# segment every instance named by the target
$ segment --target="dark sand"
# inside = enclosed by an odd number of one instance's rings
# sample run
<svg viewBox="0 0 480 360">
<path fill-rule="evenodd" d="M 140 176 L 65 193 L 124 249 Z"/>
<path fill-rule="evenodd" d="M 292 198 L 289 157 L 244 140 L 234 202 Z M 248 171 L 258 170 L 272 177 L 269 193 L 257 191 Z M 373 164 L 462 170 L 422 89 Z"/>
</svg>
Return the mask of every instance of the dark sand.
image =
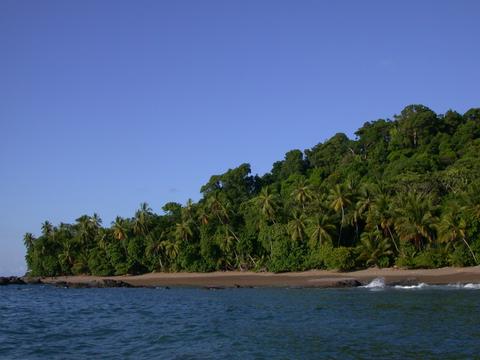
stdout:
<svg viewBox="0 0 480 360">
<path fill-rule="evenodd" d="M 343 287 L 355 281 L 365 284 L 376 278 L 383 278 L 387 284 L 404 283 L 423 283 L 440 285 L 447 284 L 453 284 L 480 283 L 480 266 L 474 267 L 406 270 L 393 268 L 383 269 L 374 268 L 350 272 L 341 272 L 318 270 L 275 274 L 264 272 L 259 273 L 234 271 L 230 272 L 195 273 L 151 273 L 135 276 L 117 276 L 109 277 L 87 276 L 70 276 L 42 279 L 44 283 L 68 282 L 73 283 L 84 283 L 106 279 L 110 279 L 125 282 L 133 286 L 180 287 L 316 287 Z"/>
</svg>

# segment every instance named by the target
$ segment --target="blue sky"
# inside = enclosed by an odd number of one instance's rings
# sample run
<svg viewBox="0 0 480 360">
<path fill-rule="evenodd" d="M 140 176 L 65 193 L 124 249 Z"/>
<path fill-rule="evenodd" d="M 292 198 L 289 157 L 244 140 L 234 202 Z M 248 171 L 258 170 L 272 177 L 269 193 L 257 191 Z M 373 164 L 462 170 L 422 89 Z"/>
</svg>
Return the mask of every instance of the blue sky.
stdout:
<svg viewBox="0 0 480 360">
<path fill-rule="evenodd" d="M 199 190 L 209 177 L 248 161 L 254 172 L 264 173 L 291 148 L 307 149 L 341 131 L 350 135 L 366 121 L 390 117 L 410 103 L 421 103 L 440 113 L 452 108 L 461 112 L 480 105 L 480 57 L 478 16 L 480 5 L 478 1 L 223 1 L 101 1 L 1 0 L 0 9 L 0 273 L 21 273 L 25 269 L 22 236 L 25 232 L 39 233 L 41 221 L 73 222 L 80 214 L 98 212 L 108 225 L 115 215 L 131 216 L 141 201 L 147 201 L 157 212 L 165 202 L 199 198 Z"/>
</svg>

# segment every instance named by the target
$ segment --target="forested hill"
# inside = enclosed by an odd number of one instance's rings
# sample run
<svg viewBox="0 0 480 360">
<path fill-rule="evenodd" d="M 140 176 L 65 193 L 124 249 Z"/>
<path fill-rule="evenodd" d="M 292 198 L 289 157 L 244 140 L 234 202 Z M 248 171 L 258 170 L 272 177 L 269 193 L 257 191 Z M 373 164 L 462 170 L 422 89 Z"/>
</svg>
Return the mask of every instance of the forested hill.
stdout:
<svg viewBox="0 0 480 360">
<path fill-rule="evenodd" d="M 263 176 L 252 175 L 248 163 L 212 177 L 209 182 L 201 187 L 202 199 L 197 203 L 188 200 L 185 204 L 167 203 L 163 208 L 164 214 L 155 214 L 144 202 L 132 218 L 117 217 L 110 227 L 104 227 L 97 214 L 80 216 L 74 224 L 59 224 L 43 223 L 41 237 L 25 234 L 26 258 L 31 275 L 51 275 L 88 273 L 101 275 L 142 273 L 153 271 L 207 271 L 231 269 L 246 269 L 280 271 L 326 268 L 345 270 L 373 266 L 429 267 L 475 265 L 480 259 L 480 108 L 471 109 L 462 115 L 454 111 L 439 115 L 423 105 L 410 105 L 391 119 L 381 119 L 365 123 L 357 132 L 355 141 L 340 133 L 306 151 L 293 150 L 286 153 L 283 160 L 274 163 L 271 171 Z"/>
</svg>

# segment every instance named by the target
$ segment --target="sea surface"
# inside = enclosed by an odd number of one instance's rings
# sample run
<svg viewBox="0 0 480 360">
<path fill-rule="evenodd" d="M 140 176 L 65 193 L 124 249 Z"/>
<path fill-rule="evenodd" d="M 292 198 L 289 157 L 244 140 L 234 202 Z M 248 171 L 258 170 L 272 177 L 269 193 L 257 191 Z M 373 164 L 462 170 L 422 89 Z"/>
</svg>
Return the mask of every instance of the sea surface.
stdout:
<svg viewBox="0 0 480 360">
<path fill-rule="evenodd" d="M 163 289 L 122 288 L 104 289 L 68 289 L 45 286 L 12 286 L 0 287 L 0 359 L 284 359 L 480 359 L 480 285 L 438 287 L 422 285 L 414 287 L 388 288 L 379 280 L 364 288 L 346 289 L 281 289 L 277 288 L 209 290 L 181 288 Z"/>
</svg>

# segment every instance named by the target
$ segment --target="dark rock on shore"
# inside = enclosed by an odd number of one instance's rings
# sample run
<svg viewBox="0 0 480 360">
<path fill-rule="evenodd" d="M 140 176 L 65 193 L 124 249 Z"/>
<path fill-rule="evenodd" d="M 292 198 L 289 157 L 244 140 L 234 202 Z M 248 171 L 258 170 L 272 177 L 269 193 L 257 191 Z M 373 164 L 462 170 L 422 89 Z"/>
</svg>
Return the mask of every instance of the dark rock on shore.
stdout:
<svg viewBox="0 0 480 360">
<path fill-rule="evenodd" d="M 343 279 L 345 280 L 340 280 L 334 283 L 333 286 L 333 287 L 340 288 L 357 287 L 362 285 L 358 280 L 354 279 Z"/>
<path fill-rule="evenodd" d="M 74 288 L 116 288 L 120 287 L 125 288 L 135 287 L 130 284 L 122 281 L 109 279 L 104 279 L 96 281 L 98 280 L 84 282 L 75 282 L 57 281 L 52 283 L 55 287 Z"/>
<path fill-rule="evenodd" d="M 419 284 L 419 282 L 417 278 L 411 277 L 413 278 L 409 278 L 396 281 L 389 281 L 388 284 L 390 286 L 415 286 Z"/>
<path fill-rule="evenodd" d="M 10 277 L 0 277 L 0 286 L 9 285 L 24 285 L 26 284 L 24 280 L 20 277 L 12 276 L 8 276 Z"/>
<path fill-rule="evenodd" d="M 35 284 L 43 284 L 43 283 L 40 277 L 33 277 L 25 276 L 20 279 L 26 284 L 30 285 Z"/>
</svg>

